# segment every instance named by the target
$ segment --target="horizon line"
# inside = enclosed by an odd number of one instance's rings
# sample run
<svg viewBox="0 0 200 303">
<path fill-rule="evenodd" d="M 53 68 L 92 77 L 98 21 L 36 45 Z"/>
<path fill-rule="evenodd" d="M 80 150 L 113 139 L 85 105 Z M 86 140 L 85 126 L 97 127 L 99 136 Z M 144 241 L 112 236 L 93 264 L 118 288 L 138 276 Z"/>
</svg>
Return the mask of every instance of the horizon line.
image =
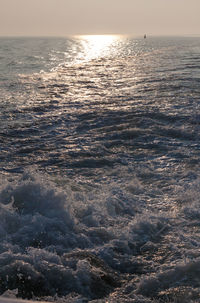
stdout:
<svg viewBox="0 0 200 303">
<path fill-rule="evenodd" d="M 142 37 L 143 39 L 144 34 L 146 34 L 148 38 L 161 37 L 186 37 L 184 38 L 196 37 L 196 38 L 200 37 L 200 34 L 165 34 L 161 35 L 159 34 L 144 33 L 139 34 L 123 33 L 108 33 L 102 34 L 104 33 L 90 34 L 86 33 L 84 33 L 79 34 L 75 34 L 57 35 L 34 35 L 21 35 L 23 34 L 15 35 L 9 35 L 11 34 L 5 35 L 1 35 L 0 33 L 0 38 L 65 38 L 72 37 L 91 36 L 122 36 L 133 37 L 137 38 Z"/>
</svg>

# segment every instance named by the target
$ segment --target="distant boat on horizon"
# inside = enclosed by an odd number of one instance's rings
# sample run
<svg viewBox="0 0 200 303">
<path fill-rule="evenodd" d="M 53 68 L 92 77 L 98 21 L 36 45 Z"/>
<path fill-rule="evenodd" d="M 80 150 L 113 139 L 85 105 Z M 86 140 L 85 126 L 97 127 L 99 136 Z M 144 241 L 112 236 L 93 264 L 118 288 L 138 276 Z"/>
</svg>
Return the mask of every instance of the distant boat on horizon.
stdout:
<svg viewBox="0 0 200 303">
<path fill-rule="evenodd" d="M 145 33 L 144 35 L 144 39 L 148 38 L 147 37 Z"/>
</svg>

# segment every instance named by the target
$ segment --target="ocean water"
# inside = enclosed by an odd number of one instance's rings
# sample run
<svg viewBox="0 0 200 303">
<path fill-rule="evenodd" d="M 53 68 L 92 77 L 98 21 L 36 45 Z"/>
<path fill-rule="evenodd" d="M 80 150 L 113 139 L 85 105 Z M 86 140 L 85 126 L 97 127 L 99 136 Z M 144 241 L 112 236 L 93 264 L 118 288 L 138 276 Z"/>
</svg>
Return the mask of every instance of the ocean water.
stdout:
<svg viewBox="0 0 200 303">
<path fill-rule="evenodd" d="M 153 38 L 141 39 L 117 36 L 84 36 L 67 38 L 0 38 L 0 223 L 0 295 L 28 299 L 72 303 L 91 302 L 96 303 L 159 302 L 200 302 L 200 97 L 200 38 Z"/>
</svg>

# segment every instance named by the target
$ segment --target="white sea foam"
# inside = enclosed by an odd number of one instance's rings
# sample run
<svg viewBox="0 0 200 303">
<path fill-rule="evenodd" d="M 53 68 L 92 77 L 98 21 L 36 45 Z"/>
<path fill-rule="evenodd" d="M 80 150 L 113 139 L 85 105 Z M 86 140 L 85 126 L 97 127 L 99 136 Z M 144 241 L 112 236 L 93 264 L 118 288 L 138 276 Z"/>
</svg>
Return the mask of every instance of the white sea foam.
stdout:
<svg viewBox="0 0 200 303">
<path fill-rule="evenodd" d="M 125 191 L 116 185 L 104 187 L 104 193 L 96 189 L 87 194 L 83 186 L 77 184 L 76 191 L 70 180 L 62 188 L 52 181 L 44 181 L 45 177 L 30 171 L 17 180 L 6 182 L 2 185 L 0 194 L 1 200 L 0 225 L 1 235 L 0 256 L 1 278 L 1 294 L 13 289 L 17 289 L 17 296 L 24 298 L 38 298 L 47 300 L 56 296 L 65 298 L 65 302 L 77 302 L 81 297 L 91 299 L 103 298 L 109 295 L 109 302 L 125 302 L 129 300 L 136 302 L 150 302 L 148 298 L 163 296 L 162 291 L 167 291 L 172 287 L 192 287 L 198 277 L 199 271 L 199 260 L 193 261 L 195 257 L 194 246 L 199 247 L 199 239 L 197 233 L 194 239 L 186 237 L 192 230 L 181 230 L 181 225 L 187 223 L 188 214 L 180 220 L 178 210 L 176 215 L 151 209 L 147 211 L 145 205 L 138 206 L 136 201 L 140 194 L 131 191 Z M 197 220 L 196 213 L 188 215 L 190 219 Z M 186 210 L 182 206 L 180 210 L 184 214 Z M 69 293 L 76 294 L 73 300 Z M 130 188 L 131 184 L 126 184 L 126 188 Z M 188 253 L 188 260 L 183 257 Z M 195 182 L 193 188 L 199 183 Z"/>
</svg>

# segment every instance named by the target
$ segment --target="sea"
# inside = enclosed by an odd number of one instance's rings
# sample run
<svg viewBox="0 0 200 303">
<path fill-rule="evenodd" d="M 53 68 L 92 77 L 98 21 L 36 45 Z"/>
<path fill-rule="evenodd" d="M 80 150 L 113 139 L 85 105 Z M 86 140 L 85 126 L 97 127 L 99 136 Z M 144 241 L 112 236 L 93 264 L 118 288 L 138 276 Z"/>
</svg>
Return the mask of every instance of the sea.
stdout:
<svg viewBox="0 0 200 303">
<path fill-rule="evenodd" d="M 63 303 L 157 303 L 172 302 L 189 303 L 200 302 L 200 65 L 200 37 L 140 37 L 101 35 L 52 38 L 0 37 L 0 295 L 4 297 Z"/>
</svg>

